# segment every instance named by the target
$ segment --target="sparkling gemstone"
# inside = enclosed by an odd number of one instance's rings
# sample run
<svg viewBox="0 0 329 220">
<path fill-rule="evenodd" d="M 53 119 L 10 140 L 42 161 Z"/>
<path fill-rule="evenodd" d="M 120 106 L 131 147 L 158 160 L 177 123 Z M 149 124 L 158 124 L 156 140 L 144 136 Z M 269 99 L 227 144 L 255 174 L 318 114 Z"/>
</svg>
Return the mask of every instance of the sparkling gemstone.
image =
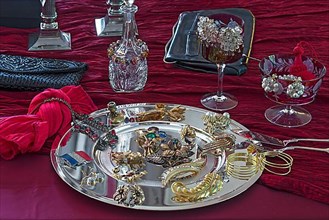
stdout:
<svg viewBox="0 0 329 220">
<path fill-rule="evenodd" d="M 160 132 L 158 133 L 161 138 L 166 138 L 167 136 L 166 132 L 162 131 L 158 131 Z"/>
<path fill-rule="evenodd" d="M 156 137 L 156 134 L 154 133 L 149 133 L 145 136 L 148 138 L 152 139 Z"/>
<path fill-rule="evenodd" d="M 110 145 L 113 145 L 117 143 L 117 140 L 115 139 L 110 139 L 109 142 Z"/>
<path fill-rule="evenodd" d="M 96 139 L 99 137 L 98 134 L 94 134 L 90 137 L 95 140 Z"/>
<path fill-rule="evenodd" d="M 124 122 L 126 123 L 130 122 L 130 119 L 127 117 L 125 117 Z"/>
</svg>

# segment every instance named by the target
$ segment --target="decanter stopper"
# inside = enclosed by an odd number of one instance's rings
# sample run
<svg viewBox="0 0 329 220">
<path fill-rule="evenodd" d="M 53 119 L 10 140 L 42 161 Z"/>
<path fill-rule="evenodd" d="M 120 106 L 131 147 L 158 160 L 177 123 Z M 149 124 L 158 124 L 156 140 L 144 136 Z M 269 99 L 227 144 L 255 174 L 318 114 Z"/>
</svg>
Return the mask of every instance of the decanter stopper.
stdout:
<svg viewBox="0 0 329 220">
<path fill-rule="evenodd" d="M 113 42 L 109 45 L 108 51 L 109 63 L 109 81 L 112 88 L 115 92 L 132 92 L 141 91 L 144 87 L 146 83 L 148 70 L 147 59 L 146 60 L 149 51 L 146 43 L 141 40 L 136 38 L 136 29 L 135 14 L 139 8 L 133 4 L 135 0 L 125 0 L 125 5 L 122 6 L 121 9 L 124 15 L 123 30 L 123 34 L 120 40 Z"/>
</svg>

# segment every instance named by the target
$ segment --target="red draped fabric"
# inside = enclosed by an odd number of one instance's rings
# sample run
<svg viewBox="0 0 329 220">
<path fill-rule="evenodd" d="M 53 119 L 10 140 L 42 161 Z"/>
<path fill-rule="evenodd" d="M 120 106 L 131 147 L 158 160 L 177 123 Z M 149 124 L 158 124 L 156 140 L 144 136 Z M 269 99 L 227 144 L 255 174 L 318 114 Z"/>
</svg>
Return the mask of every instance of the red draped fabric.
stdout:
<svg viewBox="0 0 329 220">
<path fill-rule="evenodd" d="M 118 94 L 113 92 L 108 82 L 108 60 L 106 51 L 109 44 L 119 38 L 97 37 L 93 19 L 103 17 L 106 13 L 106 0 L 95 1 L 89 0 L 74 1 L 70 0 L 57 0 L 58 21 L 61 30 L 72 34 L 72 51 L 27 52 L 28 35 L 38 29 L 18 29 L 0 26 L 0 53 L 14 55 L 65 59 L 86 62 L 89 67 L 81 81 L 81 86 L 98 109 L 105 108 L 108 101 L 112 100 L 119 104 L 146 102 L 178 103 L 202 108 L 200 101 L 201 96 L 208 92 L 215 91 L 217 86 L 217 75 L 176 68 L 163 62 L 164 49 L 172 33 L 172 28 L 181 12 L 195 10 L 239 7 L 251 10 L 256 20 L 252 51 L 251 55 L 260 59 L 271 54 L 282 53 L 290 53 L 299 41 L 306 41 L 314 47 L 320 61 L 329 66 L 329 4 L 327 0 L 305 1 L 263 1 L 257 0 L 245 1 L 239 0 L 235 1 L 157 0 L 136 0 L 139 9 L 136 15 L 139 37 L 146 42 L 150 50 L 148 59 L 149 71 L 148 80 L 145 88 L 142 92 L 127 94 Z M 244 216 L 234 215 L 235 211 L 227 205 L 216 205 L 212 208 L 199 209 L 200 213 L 190 211 L 186 216 L 198 219 L 211 218 L 217 219 L 222 216 L 217 212 L 217 207 L 226 207 L 222 215 L 231 218 L 266 218 L 266 214 L 271 213 L 268 219 L 277 217 L 286 218 L 293 212 L 296 218 L 327 218 L 329 214 L 328 208 L 329 200 L 329 155 L 322 152 L 296 150 L 288 152 L 294 159 L 292 171 L 288 176 L 278 176 L 265 172 L 250 193 L 261 193 L 254 197 L 253 203 L 262 207 L 255 207 L 258 211 L 250 211 L 252 205 L 247 202 L 248 197 L 238 197 L 226 202 L 232 207 L 236 207 Z M 75 198 L 75 192 L 70 192 L 70 197 L 60 190 L 69 190 L 66 184 L 61 185 L 61 181 L 51 169 L 51 173 L 43 173 L 49 164 L 47 158 L 55 137 L 49 137 L 41 147 L 39 154 L 21 155 L 10 161 L 1 159 L 0 202 L 0 218 L 18 218 L 11 203 L 16 198 L 25 201 L 32 195 L 34 200 L 33 207 L 23 209 L 21 218 L 52 218 L 45 213 L 34 211 L 43 206 L 41 202 L 52 197 L 49 193 L 53 193 L 57 196 L 53 201 L 52 206 L 65 210 L 65 214 L 47 210 L 58 218 L 92 218 L 94 210 L 98 219 L 114 218 L 123 219 L 125 210 L 111 206 L 101 205 L 95 208 L 100 202 L 90 202 L 82 197 Z M 224 76 L 224 90 L 236 96 L 240 102 L 236 108 L 229 111 L 231 117 L 251 130 L 284 139 L 297 137 L 314 138 L 328 138 L 329 130 L 329 78 L 325 76 L 322 86 L 314 102 L 304 106 L 314 117 L 308 125 L 297 128 L 283 128 L 269 123 L 264 116 L 264 111 L 275 104 L 265 97 L 262 90 L 260 73 L 257 61 L 250 61 L 247 73 L 241 76 Z M 24 117 L 32 100 L 39 92 L 0 89 L 0 117 Z M 46 129 L 43 123 L 45 115 L 27 117 L 21 125 L 30 124 L 30 119 L 34 121 L 33 130 Z M 44 190 L 38 176 L 59 185 Z M 147 212 L 137 212 L 127 211 L 132 215 L 148 218 L 155 216 Z M 38 175 L 30 170 L 22 172 L 21 168 L 30 166 L 40 167 Z M 323 148 L 328 147 L 328 143 L 311 143 L 301 145 Z M 24 177 L 23 182 L 27 188 L 21 189 L 17 185 L 22 179 L 14 173 L 22 173 Z M 35 137 L 27 137 L 23 135 L 15 143 L 24 142 L 26 138 L 36 138 L 35 142 L 40 141 Z M 70 210 L 69 206 L 85 210 L 85 216 L 77 210 Z M 277 202 L 282 191 L 289 192 L 281 196 L 282 202 Z M 182 218 L 180 214 L 174 212 L 171 217 Z M 242 204 L 250 209 L 247 211 L 236 204 Z M 272 194 L 268 192 L 269 188 L 279 190 Z M 21 207 L 29 205 L 19 201 L 17 205 Z M 80 199 L 94 207 L 87 206 L 78 200 Z M 277 201 L 271 208 L 264 205 L 272 205 L 271 201 Z M 279 212 L 274 211 L 276 206 L 281 208 Z M 50 130 L 48 136 L 52 136 L 55 132 Z M 296 194 L 304 198 L 294 197 L 290 194 Z M 82 109 L 94 109 L 83 105 Z M 261 194 L 273 196 L 264 198 Z M 311 211 L 307 207 L 321 211 Z M 35 189 L 31 183 L 40 187 Z M 11 133 L 6 133 L 8 140 Z M 0 124 L 7 120 L 2 118 Z M 30 180 L 31 176 L 37 179 Z M 285 199 L 291 203 L 286 204 Z M 48 180 L 47 176 L 53 176 Z"/>
<path fill-rule="evenodd" d="M 16 155 L 31 152 L 39 152 L 44 145 L 47 139 L 54 136 L 52 146 L 56 147 L 65 133 L 71 126 L 73 110 L 78 113 L 90 113 L 98 109 L 97 108 L 81 86 L 67 86 L 59 90 L 53 89 L 48 89 L 34 97 L 30 104 L 27 115 L 12 116 L 0 118 L 0 156 L 5 159 L 13 159 Z M 57 100 L 52 101 L 52 99 L 59 99 Z"/>
</svg>

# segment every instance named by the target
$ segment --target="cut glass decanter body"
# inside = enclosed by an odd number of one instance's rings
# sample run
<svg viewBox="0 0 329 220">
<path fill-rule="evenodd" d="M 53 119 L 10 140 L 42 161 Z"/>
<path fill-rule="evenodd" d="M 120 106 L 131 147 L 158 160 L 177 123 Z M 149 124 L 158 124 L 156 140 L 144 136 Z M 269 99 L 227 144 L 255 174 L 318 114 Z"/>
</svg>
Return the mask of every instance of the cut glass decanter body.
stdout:
<svg viewBox="0 0 329 220">
<path fill-rule="evenodd" d="M 119 40 L 110 44 L 108 49 L 109 63 L 109 80 L 111 86 L 115 92 L 134 92 L 143 90 L 147 80 L 148 68 L 147 62 L 148 50 L 146 43 L 141 40 L 136 38 L 136 33 L 135 14 L 138 8 L 136 5 L 133 5 L 133 1 L 125 1 L 126 5 L 123 5 L 121 9 L 124 15 L 124 19 L 123 34 L 121 40 Z"/>
</svg>

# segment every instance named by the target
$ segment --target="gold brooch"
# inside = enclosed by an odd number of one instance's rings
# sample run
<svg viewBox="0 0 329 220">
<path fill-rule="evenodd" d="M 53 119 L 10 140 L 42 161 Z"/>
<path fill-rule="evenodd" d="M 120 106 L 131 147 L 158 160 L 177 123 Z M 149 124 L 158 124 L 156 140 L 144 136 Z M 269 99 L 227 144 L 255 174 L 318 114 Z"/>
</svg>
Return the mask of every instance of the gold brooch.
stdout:
<svg viewBox="0 0 329 220">
<path fill-rule="evenodd" d="M 208 153 L 212 154 L 216 156 L 220 156 L 225 150 L 231 150 L 234 145 L 235 145 L 235 141 L 236 139 L 234 135 L 226 135 L 221 137 L 217 136 L 213 142 L 208 143 L 201 147 L 200 146 L 201 154 L 204 155 Z"/>
<path fill-rule="evenodd" d="M 175 106 L 170 109 L 164 104 L 159 103 L 155 105 L 155 109 L 154 109 L 144 112 L 137 114 L 137 120 L 138 122 L 154 120 L 160 120 L 177 122 L 185 119 L 185 108 L 181 106 Z"/>
<path fill-rule="evenodd" d="M 206 158 L 197 158 L 197 159 L 189 163 L 185 163 L 177 166 L 172 167 L 163 172 L 161 176 L 162 181 L 162 185 L 165 186 L 171 181 L 174 181 L 187 178 L 195 175 L 199 173 L 206 163 Z"/>
<path fill-rule="evenodd" d="M 213 195 L 219 191 L 222 187 L 223 183 L 221 178 L 219 174 L 218 174 L 214 172 L 207 174 L 200 183 L 193 187 L 192 188 L 188 188 L 184 183 L 180 182 L 175 182 L 171 185 L 171 189 L 174 194 L 173 200 L 177 202 L 194 202 L 207 198 L 212 195 Z"/>
<path fill-rule="evenodd" d="M 129 183 L 136 182 L 142 177 L 147 174 L 147 171 L 143 170 L 145 166 L 143 156 L 138 152 L 134 152 L 128 151 L 126 152 L 112 152 L 110 153 L 110 157 L 113 162 L 117 166 L 112 170 L 115 178 Z"/>
<path fill-rule="evenodd" d="M 187 163 L 191 161 L 190 156 L 194 155 L 193 149 L 195 146 L 194 140 L 195 138 L 195 132 L 193 128 L 189 126 L 183 127 L 181 133 L 181 137 L 185 140 L 181 141 L 179 139 L 168 136 L 166 132 L 160 130 L 156 127 L 149 127 L 148 129 L 138 130 L 137 133 L 138 136 L 136 140 L 139 146 L 143 151 L 143 155 L 148 162 L 163 166 L 164 167 L 170 167 L 178 165 L 183 163 Z"/>
<path fill-rule="evenodd" d="M 119 203 L 117 204 L 122 204 L 129 207 L 132 207 L 136 205 L 141 205 L 145 200 L 145 196 L 143 191 L 141 187 L 137 185 L 122 185 L 117 188 L 115 193 L 113 195 L 113 199 Z"/>
</svg>

